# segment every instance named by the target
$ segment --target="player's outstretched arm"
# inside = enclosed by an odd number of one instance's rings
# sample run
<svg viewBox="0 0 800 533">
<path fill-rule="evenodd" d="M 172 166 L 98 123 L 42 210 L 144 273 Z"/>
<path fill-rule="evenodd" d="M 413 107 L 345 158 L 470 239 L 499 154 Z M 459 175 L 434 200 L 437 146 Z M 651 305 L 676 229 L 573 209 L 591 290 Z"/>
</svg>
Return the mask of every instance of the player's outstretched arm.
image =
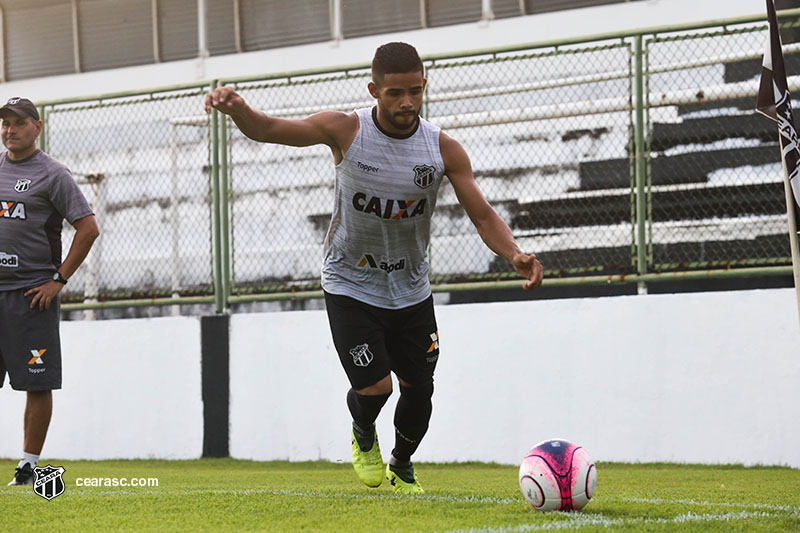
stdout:
<svg viewBox="0 0 800 533">
<path fill-rule="evenodd" d="M 358 127 L 358 120 L 355 115 L 334 111 L 320 112 L 301 120 L 284 119 L 270 116 L 248 105 L 244 98 L 229 87 L 222 86 L 206 95 L 205 102 L 205 109 L 208 114 L 213 108 L 230 116 L 243 134 L 255 141 L 282 144 L 293 146 L 308 146 L 318 144 L 324 144 L 331 147 L 336 156 L 338 152 L 345 153 Z"/>
<path fill-rule="evenodd" d="M 543 267 L 534 254 L 525 254 L 518 246 L 509 227 L 497 214 L 485 198 L 476 183 L 468 155 L 459 143 L 442 132 L 440 138 L 440 147 L 445 166 L 445 172 L 451 182 L 460 203 L 467 213 L 485 244 L 495 253 L 508 261 L 521 276 L 527 280 L 523 285 L 523 289 L 530 290 L 538 288 L 542 283 Z"/>
</svg>

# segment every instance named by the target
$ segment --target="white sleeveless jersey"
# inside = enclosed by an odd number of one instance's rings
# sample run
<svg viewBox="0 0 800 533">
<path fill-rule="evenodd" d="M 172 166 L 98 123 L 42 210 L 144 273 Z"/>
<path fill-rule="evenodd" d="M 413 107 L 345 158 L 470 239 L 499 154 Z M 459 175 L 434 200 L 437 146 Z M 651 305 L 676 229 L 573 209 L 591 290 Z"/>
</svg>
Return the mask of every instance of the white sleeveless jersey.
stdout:
<svg viewBox="0 0 800 533">
<path fill-rule="evenodd" d="M 430 222 L 444 170 L 439 143 L 440 128 L 421 118 L 416 129 L 409 135 L 401 137 L 384 132 L 377 124 L 377 108 L 358 109 L 359 129 L 354 141 L 336 170 L 333 214 L 325 241 L 325 254 L 322 272 L 322 288 L 329 293 L 347 296 L 377 307 L 397 309 L 416 304 L 426 299 L 431 293 L 428 277 L 428 261 L 427 250 L 430 238 Z"/>
</svg>

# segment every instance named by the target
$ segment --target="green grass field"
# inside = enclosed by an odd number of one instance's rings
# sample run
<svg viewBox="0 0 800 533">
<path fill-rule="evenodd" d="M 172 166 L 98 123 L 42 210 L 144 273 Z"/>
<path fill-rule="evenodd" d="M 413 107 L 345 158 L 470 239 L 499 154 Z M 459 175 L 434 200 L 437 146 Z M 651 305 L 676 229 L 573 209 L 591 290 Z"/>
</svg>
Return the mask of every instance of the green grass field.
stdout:
<svg viewBox="0 0 800 533">
<path fill-rule="evenodd" d="M 417 464 L 417 472 L 427 494 L 413 497 L 394 495 L 386 484 L 371 490 L 359 483 L 349 464 L 256 462 L 227 459 L 208 459 L 192 461 L 47 461 L 54 466 L 64 466 L 65 493 L 49 501 L 33 493 L 30 487 L 5 487 L 6 477 L 0 487 L 0 531 L 108 531 L 112 530 L 219 531 L 489 531 L 506 532 L 552 530 L 610 531 L 800 531 L 800 469 L 689 466 L 669 464 L 598 464 L 598 487 L 596 496 L 582 512 L 539 514 L 525 503 L 518 487 L 516 467 L 487 464 Z M 75 478 L 159 478 L 158 487 L 77 487 Z M 17 461 L 1 460 L 0 469 L 9 480 Z"/>
</svg>

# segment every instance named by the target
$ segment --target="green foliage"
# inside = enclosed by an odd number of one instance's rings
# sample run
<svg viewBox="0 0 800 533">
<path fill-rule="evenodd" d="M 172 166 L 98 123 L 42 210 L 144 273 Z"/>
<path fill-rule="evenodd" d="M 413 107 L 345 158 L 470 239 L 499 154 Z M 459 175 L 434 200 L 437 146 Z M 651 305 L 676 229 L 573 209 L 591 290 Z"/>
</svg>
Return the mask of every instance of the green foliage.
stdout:
<svg viewBox="0 0 800 533">
<path fill-rule="evenodd" d="M 477 464 L 417 464 L 417 473 L 427 493 L 421 496 L 397 496 L 385 485 L 373 490 L 360 484 L 349 464 L 256 462 L 227 459 L 207 459 L 192 461 L 48 461 L 51 465 L 65 467 L 66 492 L 49 502 L 33 493 L 30 487 L 0 487 L 0 531 L 268 531 L 457 531 L 506 532 L 573 529 L 584 531 L 800 531 L 800 470 L 770 467 L 710 466 L 664 464 L 598 464 L 598 494 L 582 512 L 541 514 L 531 509 L 524 501 L 517 485 L 517 469 L 512 466 Z M 76 487 L 76 478 L 158 478 L 158 487 Z M 7 472 L 9 480 L 16 462 L 0 460 L 0 472 Z"/>
</svg>

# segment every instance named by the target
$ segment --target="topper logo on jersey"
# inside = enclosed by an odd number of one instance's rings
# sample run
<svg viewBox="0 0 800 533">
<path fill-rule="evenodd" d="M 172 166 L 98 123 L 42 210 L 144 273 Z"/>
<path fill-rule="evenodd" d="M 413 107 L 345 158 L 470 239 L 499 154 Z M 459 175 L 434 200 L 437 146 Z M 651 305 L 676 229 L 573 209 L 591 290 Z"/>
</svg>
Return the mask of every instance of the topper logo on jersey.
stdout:
<svg viewBox="0 0 800 533">
<path fill-rule="evenodd" d="M 0 251 L 0 267 L 11 268 L 17 268 L 19 265 L 19 259 L 17 255 L 13 254 L 9 254 Z"/>
<path fill-rule="evenodd" d="M 424 189 L 433 184 L 435 168 L 429 165 L 418 165 L 413 168 L 415 174 L 414 181 L 417 186 Z"/>
<path fill-rule="evenodd" d="M 422 198 L 417 200 L 402 200 L 384 199 L 377 197 L 367 197 L 366 193 L 359 192 L 354 194 L 352 201 L 354 208 L 359 211 L 366 213 L 372 213 L 381 218 L 395 220 L 397 220 L 414 217 L 425 213 L 426 199 Z"/>
<path fill-rule="evenodd" d="M 364 163 L 360 161 L 357 161 L 357 164 L 358 168 L 366 172 L 378 173 L 380 170 L 380 168 Z"/>
<path fill-rule="evenodd" d="M 14 188 L 16 192 L 21 193 L 28 191 L 30 187 L 31 181 L 30 179 L 21 178 L 16 181 Z"/>
<path fill-rule="evenodd" d="M 396 262 L 393 260 L 383 261 L 378 264 L 373 256 L 369 254 L 365 254 L 364 256 L 357 266 L 362 267 L 369 265 L 370 268 L 379 268 L 389 274 L 398 270 L 404 270 L 405 266 L 405 259 L 403 258 Z"/>
<path fill-rule="evenodd" d="M 27 219 L 26 215 L 25 204 L 21 202 L 9 201 L 0 201 L 0 217 L 25 220 Z"/>
</svg>

